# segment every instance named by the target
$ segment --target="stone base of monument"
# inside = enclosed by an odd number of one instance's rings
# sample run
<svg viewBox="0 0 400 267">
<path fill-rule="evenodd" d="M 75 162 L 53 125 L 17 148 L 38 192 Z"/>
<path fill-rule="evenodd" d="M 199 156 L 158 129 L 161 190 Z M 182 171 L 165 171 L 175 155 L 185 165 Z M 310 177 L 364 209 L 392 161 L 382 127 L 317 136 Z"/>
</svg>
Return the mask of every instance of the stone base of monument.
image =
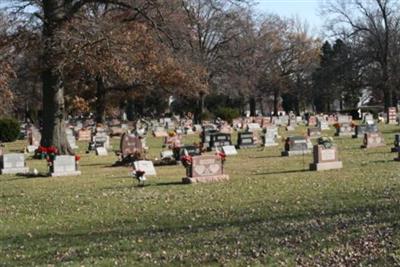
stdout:
<svg viewBox="0 0 400 267">
<path fill-rule="evenodd" d="M 27 167 L 24 167 L 20 168 L 12 168 L 0 169 L 0 174 L 21 174 L 19 173 L 24 174 L 29 173 L 29 168 Z"/>
<path fill-rule="evenodd" d="M 249 149 L 256 148 L 259 146 L 255 144 L 253 145 L 237 145 L 236 148 L 239 149 Z"/>
<path fill-rule="evenodd" d="M 53 172 L 49 174 L 53 177 L 72 176 L 79 176 L 81 175 L 81 171 L 70 171 L 68 172 Z"/>
<path fill-rule="evenodd" d="M 306 154 L 309 154 L 313 151 L 309 150 L 303 150 L 301 151 L 283 151 L 281 152 L 281 156 L 294 156 Z"/>
<path fill-rule="evenodd" d="M 217 176 L 212 176 L 194 177 L 186 177 L 182 178 L 182 183 L 185 184 L 202 183 L 206 183 L 219 182 L 226 181 L 230 180 L 229 175 L 215 175 Z"/>
<path fill-rule="evenodd" d="M 351 132 L 342 132 L 344 133 L 340 132 L 342 133 L 335 134 L 336 136 L 343 137 L 353 136 L 355 134 Z"/>
<path fill-rule="evenodd" d="M 316 163 L 311 163 L 310 166 L 310 170 L 313 171 L 319 171 L 335 169 L 339 169 L 343 168 L 343 166 L 342 161 L 334 161 L 334 162 Z"/>
<path fill-rule="evenodd" d="M 179 162 L 172 158 L 165 158 L 163 159 L 153 160 L 154 167 L 155 166 L 168 166 L 177 165 L 178 163 Z"/>
<path fill-rule="evenodd" d="M 272 147 L 277 146 L 280 144 L 276 143 L 266 143 L 261 146 L 266 147 Z"/>
<path fill-rule="evenodd" d="M 382 147 L 385 147 L 385 144 L 375 144 L 371 145 L 363 145 L 359 146 L 363 149 L 376 148 Z"/>
</svg>

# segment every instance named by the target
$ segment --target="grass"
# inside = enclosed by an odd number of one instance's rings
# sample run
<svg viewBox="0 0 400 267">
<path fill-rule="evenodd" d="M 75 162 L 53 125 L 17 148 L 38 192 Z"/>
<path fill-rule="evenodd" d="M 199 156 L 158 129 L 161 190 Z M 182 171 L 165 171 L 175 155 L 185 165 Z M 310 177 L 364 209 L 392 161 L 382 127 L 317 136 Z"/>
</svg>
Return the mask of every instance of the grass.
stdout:
<svg viewBox="0 0 400 267">
<path fill-rule="evenodd" d="M 389 152 L 398 127 L 381 125 L 387 143 L 386 147 L 367 150 L 360 149 L 362 139 L 335 137 L 344 169 L 321 172 L 308 172 L 308 165 L 312 160 L 312 156 L 280 157 L 281 146 L 273 148 L 240 150 L 239 155 L 227 158 L 225 169 L 232 179 L 228 182 L 208 184 L 188 185 L 179 184 L 185 172 L 182 166 L 157 167 L 157 177 L 150 177 L 148 187 L 137 188 L 128 167 L 111 167 L 116 158 L 113 154 L 106 157 L 84 154 L 87 145 L 79 141 L 82 173 L 81 177 L 35 178 L 7 175 L 0 176 L 0 266 L 151 266 L 155 265 L 262 266 L 316 266 L 351 266 L 358 265 L 391 266 L 400 264 L 400 163 L 393 161 L 395 154 Z M 157 157 L 161 149 L 161 139 L 148 138 L 151 158 Z M 28 166 L 43 172 L 47 169 L 45 161 L 28 159 Z M 7 151 L 19 150 L 24 146 L 23 141 L 7 144 Z M 184 139 L 187 144 L 198 140 L 196 135 Z M 297 133 L 305 133 L 306 128 L 299 128 Z M 114 149 L 118 147 L 118 140 L 113 140 Z M 333 131 L 327 131 L 327 135 L 333 136 Z"/>
</svg>

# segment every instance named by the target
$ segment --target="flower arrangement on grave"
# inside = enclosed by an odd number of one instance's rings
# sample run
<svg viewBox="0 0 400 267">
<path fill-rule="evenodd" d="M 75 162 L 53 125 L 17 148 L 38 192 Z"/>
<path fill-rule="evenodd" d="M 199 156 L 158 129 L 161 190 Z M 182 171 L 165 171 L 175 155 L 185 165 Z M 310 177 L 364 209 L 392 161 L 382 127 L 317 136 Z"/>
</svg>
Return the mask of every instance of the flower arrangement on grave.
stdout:
<svg viewBox="0 0 400 267">
<path fill-rule="evenodd" d="M 192 164 L 193 161 L 192 156 L 188 155 L 183 155 L 180 160 L 181 160 L 182 163 L 185 168 L 189 168 Z"/>
<path fill-rule="evenodd" d="M 325 149 L 328 149 L 333 147 L 333 139 L 330 137 L 320 137 L 319 139 L 318 137 L 317 143 L 318 141 L 318 145 L 322 145 Z"/>
<path fill-rule="evenodd" d="M 340 129 L 340 125 L 337 121 L 333 126 L 337 129 Z"/>
<path fill-rule="evenodd" d="M 146 181 L 145 172 L 145 171 L 139 169 L 137 170 L 133 170 L 133 172 L 132 173 L 134 177 L 138 180 L 138 184 L 140 185 L 144 185 L 145 181 Z"/>
<path fill-rule="evenodd" d="M 53 162 L 55 158 L 58 153 L 58 149 L 56 147 L 52 146 L 49 147 L 39 146 L 37 150 L 35 152 L 35 158 L 44 159 L 45 159 L 49 162 Z"/>
<path fill-rule="evenodd" d="M 220 160 L 221 158 L 222 165 L 224 165 L 224 163 L 226 160 L 226 154 L 224 152 L 220 151 L 219 151 L 215 154 L 217 155 Z"/>
</svg>

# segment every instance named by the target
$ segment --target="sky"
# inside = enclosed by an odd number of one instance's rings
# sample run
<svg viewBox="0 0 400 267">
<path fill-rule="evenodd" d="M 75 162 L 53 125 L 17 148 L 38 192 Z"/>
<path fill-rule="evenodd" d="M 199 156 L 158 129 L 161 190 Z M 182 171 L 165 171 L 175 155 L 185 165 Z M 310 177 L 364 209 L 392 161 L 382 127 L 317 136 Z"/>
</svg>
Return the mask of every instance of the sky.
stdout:
<svg viewBox="0 0 400 267">
<path fill-rule="evenodd" d="M 255 10 L 261 13 L 265 13 L 265 12 L 278 14 L 279 15 L 289 17 L 298 16 L 302 20 L 307 20 L 311 30 L 314 31 L 320 31 L 324 22 L 322 18 L 318 14 L 321 0 L 255 0 L 259 4 L 255 6 Z"/>
</svg>

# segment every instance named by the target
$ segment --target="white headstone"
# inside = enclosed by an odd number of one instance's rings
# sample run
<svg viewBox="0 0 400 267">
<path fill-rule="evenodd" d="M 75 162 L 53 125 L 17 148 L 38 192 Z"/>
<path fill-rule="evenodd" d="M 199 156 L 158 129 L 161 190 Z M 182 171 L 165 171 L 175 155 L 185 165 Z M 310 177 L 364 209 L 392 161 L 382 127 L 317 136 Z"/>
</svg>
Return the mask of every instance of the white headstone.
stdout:
<svg viewBox="0 0 400 267">
<path fill-rule="evenodd" d="M 225 154 L 225 155 L 229 156 L 232 155 L 236 155 L 238 154 L 236 149 L 235 146 L 231 145 L 229 146 L 224 146 L 223 145 L 222 150 Z"/>
<path fill-rule="evenodd" d="M 104 147 L 97 147 L 96 150 L 96 155 L 101 156 L 107 156 L 108 154 L 108 152 L 106 148 Z"/>
<path fill-rule="evenodd" d="M 157 175 L 152 161 L 141 160 L 139 161 L 135 161 L 134 164 L 135 170 L 139 170 L 144 171 L 146 176 L 155 176 Z"/>
</svg>

